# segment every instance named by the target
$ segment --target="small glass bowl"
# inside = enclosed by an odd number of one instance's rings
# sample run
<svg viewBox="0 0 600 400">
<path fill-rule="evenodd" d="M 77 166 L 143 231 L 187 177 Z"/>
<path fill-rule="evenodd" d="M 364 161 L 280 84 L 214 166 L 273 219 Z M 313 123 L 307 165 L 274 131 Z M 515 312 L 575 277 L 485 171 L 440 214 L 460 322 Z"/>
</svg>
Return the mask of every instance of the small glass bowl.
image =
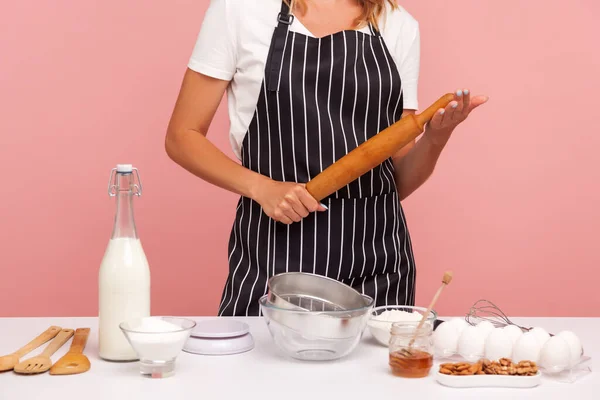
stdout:
<svg viewBox="0 0 600 400">
<path fill-rule="evenodd" d="M 196 325 L 195 321 L 189 319 L 177 317 L 145 317 L 122 322 L 120 328 L 140 359 L 140 374 L 153 378 L 164 378 L 174 375 L 175 361 L 189 337 L 192 330 Z"/>
<path fill-rule="evenodd" d="M 382 306 L 374 308 L 371 313 L 371 317 L 368 324 L 371 335 L 381 344 L 387 347 L 389 344 L 391 336 L 391 331 L 393 323 L 400 323 L 404 322 L 411 323 L 414 321 L 381 321 L 374 318 L 386 311 L 402 311 L 412 313 L 418 313 L 422 316 L 427 312 L 427 308 L 415 306 L 401 305 L 389 305 L 387 306 Z M 437 313 L 433 310 L 431 310 L 426 321 L 431 323 L 433 325 L 437 317 Z"/>
</svg>

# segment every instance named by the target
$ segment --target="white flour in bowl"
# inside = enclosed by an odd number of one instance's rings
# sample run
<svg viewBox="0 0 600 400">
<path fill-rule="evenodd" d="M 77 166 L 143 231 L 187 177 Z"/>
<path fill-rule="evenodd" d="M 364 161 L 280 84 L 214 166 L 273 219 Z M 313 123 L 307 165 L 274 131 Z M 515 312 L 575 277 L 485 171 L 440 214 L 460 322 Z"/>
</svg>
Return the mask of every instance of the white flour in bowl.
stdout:
<svg viewBox="0 0 600 400">
<path fill-rule="evenodd" d="M 369 325 L 379 327 L 383 329 L 390 329 L 392 323 L 399 322 L 403 322 L 420 321 L 422 318 L 422 314 L 415 312 L 408 312 L 400 310 L 386 310 L 380 314 L 371 318 Z"/>
<path fill-rule="evenodd" d="M 158 318 L 143 318 L 139 326 L 131 327 L 136 331 L 127 333 L 134 349 L 135 349 L 141 359 L 155 361 L 167 361 L 175 358 L 180 352 L 189 336 L 192 331 Z"/>
<path fill-rule="evenodd" d="M 386 310 L 372 319 L 379 321 L 393 322 L 410 321 L 420 321 L 422 317 L 421 313 L 414 312 L 410 312 L 399 310 Z"/>
<path fill-rule="evenodd" d="M 422 318 L 422 314 L 418 312 L 409 312 L 401 310 L 392 309 L 383 311 L 380 315 L 372 316 L 368 323 L 372 335 L 383 345 L 387 346 L 389 342 L 391 334 L 391 328 L 394 322 L 411 322 L 418 323 Z"/>
</svg>

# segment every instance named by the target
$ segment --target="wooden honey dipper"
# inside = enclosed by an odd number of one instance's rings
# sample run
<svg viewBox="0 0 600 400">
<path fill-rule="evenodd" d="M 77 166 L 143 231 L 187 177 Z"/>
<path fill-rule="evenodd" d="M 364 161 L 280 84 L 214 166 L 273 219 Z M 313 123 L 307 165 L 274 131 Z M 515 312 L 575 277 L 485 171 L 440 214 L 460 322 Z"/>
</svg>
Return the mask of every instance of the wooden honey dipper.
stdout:
<svg viewBox="0 0 600 400">
<path fill-rule="evenodd" d="M 434 103 L 420 114 L 409 114 L 360 145 L 324 170 L 306 184 L 306 189 L 318 202 L 350 183 L 379 165 L 392 156 L 405 146 L 415 139 L 423 132 L 425 124 L 431 120 L 438 109 L 446 107 L 454 98 L 454 94 L 448 93 L 441 97 Z"/>
<path fill-rule="evenodd" d="M 442 291 L 451 281 L 453 277 L 453 273 L 450 271 L 446 271 L 444 274 L 441 285 L 434 296 L 428 308 L 422 317 L 419 324 L 416 329 L 414 334 L 408 345 L 408 349 L 402 349 L 401 352 L 404 356 L 408 357 L 412 356 L 411 348 L 412 348 L 420 330 L 427 319 L 431 311 L 435 305 Z"/>
</svg>

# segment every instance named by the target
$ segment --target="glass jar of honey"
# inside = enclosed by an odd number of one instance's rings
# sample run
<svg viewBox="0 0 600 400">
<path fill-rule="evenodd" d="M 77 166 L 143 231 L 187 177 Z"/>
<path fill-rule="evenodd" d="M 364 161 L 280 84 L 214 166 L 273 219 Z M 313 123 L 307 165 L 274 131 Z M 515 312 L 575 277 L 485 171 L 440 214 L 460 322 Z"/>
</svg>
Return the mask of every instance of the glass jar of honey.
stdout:
<svg viewBox="0 0 600 400">
<path fill-rule="evenodd" d="M 433 323 L 429 321 L 425 321 L 421 327 L 418 327 L 420 321 L 395 322 L 391 329 L 391 336 L 389 344 L 389 363 L 392 373 L 397 376 L 408 378 L 420 378 L 428 376 L 433 364 Z"/>
</svg>

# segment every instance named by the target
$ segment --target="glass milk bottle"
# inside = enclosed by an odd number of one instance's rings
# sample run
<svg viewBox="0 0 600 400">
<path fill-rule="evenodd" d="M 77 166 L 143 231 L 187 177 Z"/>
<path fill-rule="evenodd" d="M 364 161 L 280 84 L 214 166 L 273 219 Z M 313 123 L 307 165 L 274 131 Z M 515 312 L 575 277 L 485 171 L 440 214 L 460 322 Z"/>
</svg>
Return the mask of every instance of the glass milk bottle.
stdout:
<svg viewBox="0 0 600 400">
<path fill-rule="evenodd" d="M 138 171 L 130 165 L 124 164 L 112 169 L 108 189 L 109 195 L 116 198 L 116 211 L 112 235 L 105 252 L 99 271 L 99 354 L 102 359 L 114 361 L 133 361 L 138 358 L 119 327 L 120 323 L 128 320 L 150 316 L 150 272 L 148 262 L 136 230 L 133 209 L 133 197 L 142 195 L 142 187 Z"/>
</svg>

